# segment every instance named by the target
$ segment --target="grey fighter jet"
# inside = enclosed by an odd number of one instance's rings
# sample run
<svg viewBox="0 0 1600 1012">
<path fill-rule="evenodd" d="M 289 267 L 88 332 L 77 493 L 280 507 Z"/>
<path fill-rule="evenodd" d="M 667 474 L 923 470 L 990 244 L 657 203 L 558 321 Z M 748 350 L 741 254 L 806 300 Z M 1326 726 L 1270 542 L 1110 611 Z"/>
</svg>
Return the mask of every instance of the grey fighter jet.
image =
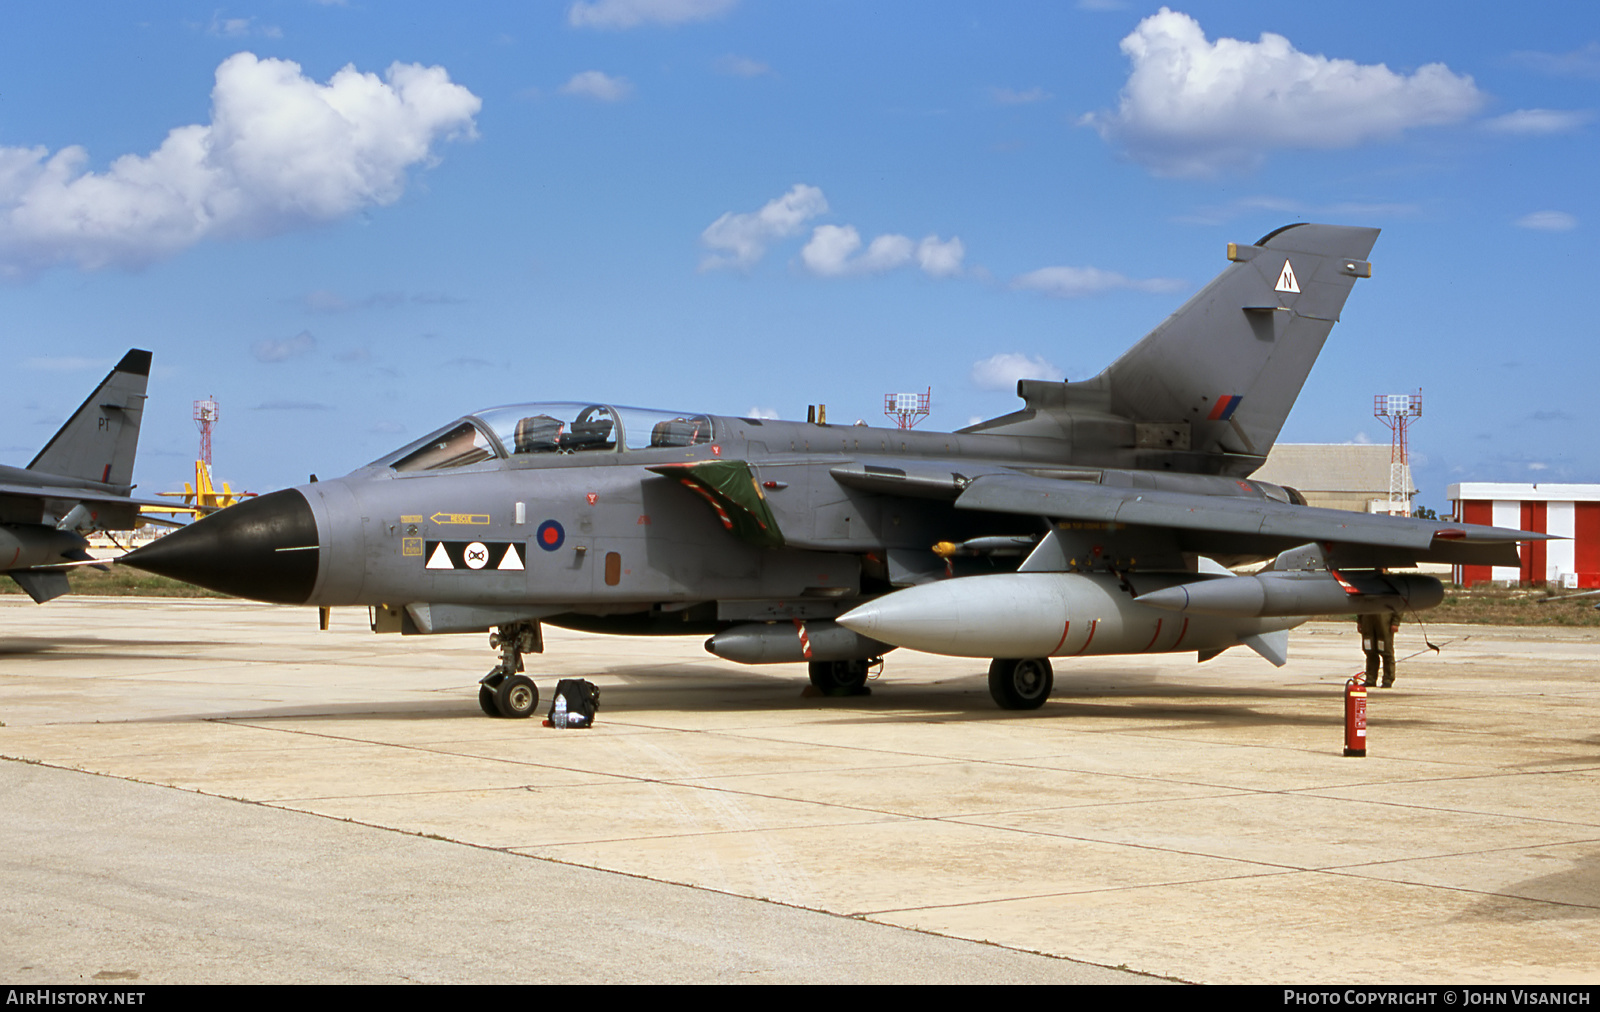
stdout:
<svg viewBox="0 0 1600 1012">
<path fill-rule="evenodd" d="M 39 604 L 70 592 L 66 569 L 90 562 L 85 534 L 97 530 L 129 530 L 136 526 L 140 502 L 131 498 L 134 463 L 152 353 L 137 349 L 129 351 L 25 469 L 0 465 L 0 568 Z"/>
<path fill-rule="evenodd" d="M 615 633 L 707 634 L 711 653 L 742 663 L 809 662 L 811 681 L 828 692 L 858 692 L 874 663 L 895 646 L 990 659 L 990 693 L 1002 708 L 1037 708 L 1052 692 L 1051 657 L 1187 651 L 1204 660 L 1241 643 L 1283 664 L 1288 630 L 1311 616 L 1407 612 L 1439 603 L 1438 580 L 1388 571 L 1426 561 L 1512 566 L 1525 531 L 1310 508 L 1296 491 L 1247 478 L 1264 460 L 1355 282 L 1368 276 L 1377 229 L 1297 223 L 1228 250 L 1229 267 L 1100 375 L 1082 382 L 1020 381 L 1022 410 L 948 434 L 637 409 L 598 403 L 539 403 L 491 408 L 460 419 L 344 477 L 272 493 L 203 519 L 127 556 L 127 563 L 238 596 L 297 605 L 369 605 L 375 631 L 420 634 L 489 631 L 500 660 L 481 682 L 480 705 L 489 715 L 528 717 L 539 701 L 522 656 L 542 650 L 541 624 Z M 1267 571 L 1241 577 L 1222 567 L 1270 560 Z"/>
</svg>

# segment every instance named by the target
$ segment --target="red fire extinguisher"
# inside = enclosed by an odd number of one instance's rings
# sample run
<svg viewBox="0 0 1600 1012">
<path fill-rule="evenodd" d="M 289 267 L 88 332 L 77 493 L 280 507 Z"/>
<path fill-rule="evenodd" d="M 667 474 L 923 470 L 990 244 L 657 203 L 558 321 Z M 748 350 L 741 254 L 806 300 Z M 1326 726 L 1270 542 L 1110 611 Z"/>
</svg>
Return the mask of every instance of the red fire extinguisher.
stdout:
<svg viewBox="0 0 1600 1012">
<path fill-rule="evenodd" d="M 1357 676 L 1350 679 L 1345 686 L 1345 744 L 1343 755 L 1347 757 L 1365 757 L 1367 744 L 1367 693 L 1363 677 Z"/>
</svg>

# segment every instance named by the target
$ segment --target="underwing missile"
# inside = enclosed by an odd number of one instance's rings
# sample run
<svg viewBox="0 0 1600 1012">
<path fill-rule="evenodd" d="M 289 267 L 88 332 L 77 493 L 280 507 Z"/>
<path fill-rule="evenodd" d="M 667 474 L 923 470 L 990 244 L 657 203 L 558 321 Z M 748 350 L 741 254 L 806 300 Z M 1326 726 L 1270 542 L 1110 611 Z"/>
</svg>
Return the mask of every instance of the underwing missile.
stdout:
<svg viewBox="0 0 1600 1012">
<path fill-rule="evenodd" d="M 1375 572 L 1352 573 L 1332 571 L 1302 572 L 1269 572 L 1186 583 L 1143 593 L 1134 599 L 1139 604 L 1187 615 L 1262 617 L 1346 615 L 1423 610 L 1437 606 L 1444 596 L 1441 581 L 1426 575 L 1398 575 Z"/>
</svg>

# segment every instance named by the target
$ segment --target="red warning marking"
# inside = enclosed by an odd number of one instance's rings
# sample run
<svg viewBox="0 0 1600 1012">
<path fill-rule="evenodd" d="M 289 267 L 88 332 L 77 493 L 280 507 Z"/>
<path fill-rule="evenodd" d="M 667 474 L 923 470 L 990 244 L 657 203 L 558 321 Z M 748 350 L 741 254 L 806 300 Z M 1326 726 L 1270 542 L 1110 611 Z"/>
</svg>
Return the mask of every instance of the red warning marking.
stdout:
<svg viewBox="0 0 1600 1012">
<path fill-rule="evenodd" d="M 1070 626 L 1070 620 L 1064 622 L 1063 633 L 1055 648 L 1050 651 L 1050 655 L 1056 655 L 1061 649 L 1067 637 Z"/>
<path fill-rule="evenodd" d="M 1158 618 L 1151 640 L 1141 652 L 1148 652 L 1154 645 L 1160 633 L 1163 620 Z"/>
<path fill-rule="evenodd" d="M 697 485 L 687 480 L 681 480 L 682 484 L 689 488 L 708 502 L 717 514 L 726 530 L 733 530 L 733 522 L 721 505 L 713 496 Z"/>
<path fill-rule="evenodd" d="M 793 619 L 801 646 L 803 655 L 807 660 L 811 659 L 813 655 L 808 635 L 805 629 L 803 621 L 799 619 Z"/>
<path fill-rule="evenodd" d="M 1184 638 L 1190 620 L 1185 616 L 1179 635 L 1170 649 L 1175 652 Z"/>
<path fill-rule="evenodd" d="M 1098 618 L 1091 621 L 1091 627 L 1090 632 L 1082 647 L 1073 656 L 1080 656 L 1087 650 L 1093 639 L 1098 625 Z"/>
</svg>

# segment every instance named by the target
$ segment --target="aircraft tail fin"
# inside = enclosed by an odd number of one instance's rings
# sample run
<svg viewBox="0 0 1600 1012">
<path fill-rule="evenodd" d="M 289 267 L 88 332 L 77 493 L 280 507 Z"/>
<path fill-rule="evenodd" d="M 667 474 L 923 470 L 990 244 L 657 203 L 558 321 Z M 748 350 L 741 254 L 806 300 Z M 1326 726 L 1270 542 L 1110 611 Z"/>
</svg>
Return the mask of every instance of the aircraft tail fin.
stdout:
<svg viewBox="0 0 1600 1012">
<path fill-rule="evenodd" d="M 1375 228 L 1302 223 L 1281 227 L 1252 245 L 1229 244 L 1230 266 L 1096 378 L 1110 396 L 1110 412 L 1140 426 L 1140 446 L 1159 446 L 1164 438 L 1173 449 L 1236 458 L 1264 458 L 1272 446 L 1356 280 L 1371 276 L 1370 253 L 1380 231 Z"/>
<path fill-rule="evenodd" d="M 98 482 L 114 486 L 131 487 L 138 438 L 152 357 L 149 351 L 134 349 L 129 351 L 45 446 L 28 466 L 29 470 Z"/>
</svg>

